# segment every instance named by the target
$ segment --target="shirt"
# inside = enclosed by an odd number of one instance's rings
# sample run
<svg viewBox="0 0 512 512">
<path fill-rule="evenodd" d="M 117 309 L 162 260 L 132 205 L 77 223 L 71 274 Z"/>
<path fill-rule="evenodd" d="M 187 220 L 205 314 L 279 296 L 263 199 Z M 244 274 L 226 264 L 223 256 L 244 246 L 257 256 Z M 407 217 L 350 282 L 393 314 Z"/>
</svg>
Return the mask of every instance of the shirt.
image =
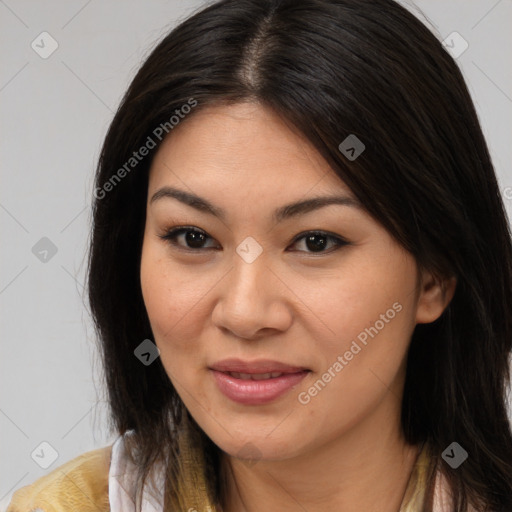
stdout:
<svg viewBox="0 0 512 512">
<path fill-rule="evenodd" d="M 112 445 L 87 452 L 71 460 L 30 484 L 15 491 L 6 512 L 67 512 L 71 511 L 90 512 L 135 512 L 135 467 L 125 454 L 124 436 L 119 436 Z M 420 452 L 414 465 L 399 512 L 417 512 L 421 510 L 426 492 L 426 474 L 428 463 L 428 454 L 425 447 Z M 143 492 L 142 512 L 163 512 L 163 476 L 161 468 L 153 468 L 153 475 L 158 488 L 151 492 L 146 487 Z M 439 472 L 435 481 L 434 512 L 450 512 L 451 499 L 445 478 Z M 128 431 L 125 436 L 130 435 Z"/>
</svg>

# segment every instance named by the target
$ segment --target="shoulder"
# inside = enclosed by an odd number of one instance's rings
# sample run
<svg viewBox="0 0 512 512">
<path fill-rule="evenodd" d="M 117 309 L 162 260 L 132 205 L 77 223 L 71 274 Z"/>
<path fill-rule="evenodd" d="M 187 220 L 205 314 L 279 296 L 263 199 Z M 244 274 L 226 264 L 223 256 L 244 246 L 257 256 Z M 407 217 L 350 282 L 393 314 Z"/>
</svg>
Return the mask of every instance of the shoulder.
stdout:
<svg viewBox="0 0 512 512">
<path fill-rule="evenodd" d="M 31 484 L 21 488 L 15 492 L 6 512 L 31 512 L 36 510 L 43 512 L 61 512 L 75 510 L 82 512 L 109 512 L 109 502 L 108 487 L 112 445 L 87 452 L 63 464 L 37 480 Z"/>
<path fill-rule="evenodd" d="M 432 507 L 432 512 L 453 512 L 453 498 L 451 489 L 448 481 L 441 467 L 433 468 L 434 458 L 431 449 L 426 442 L 423 446 L 420 450 L 416 461 L 413 467 L 400 512 L 414 512 L 424 509 L 426 499 L 428 495 L 432 493 L 433 500 Z M 433 481 L 429 481 L 428 475 L 432 469 L 436 469 Z M 473 506 L 468 505 L 467 512 L 478 512 Z"/>
<path fill-rule="evenodd" d="M 436 476 L 434 492 L 434 501 L 433 512 L 452 512 L 453 508 L 453 498 L 451 488 L 445 475 L 440 470 Z M 477 512 L 479 511 L 470 504 L 467 504 L 467 512 Z"/>
</svg>

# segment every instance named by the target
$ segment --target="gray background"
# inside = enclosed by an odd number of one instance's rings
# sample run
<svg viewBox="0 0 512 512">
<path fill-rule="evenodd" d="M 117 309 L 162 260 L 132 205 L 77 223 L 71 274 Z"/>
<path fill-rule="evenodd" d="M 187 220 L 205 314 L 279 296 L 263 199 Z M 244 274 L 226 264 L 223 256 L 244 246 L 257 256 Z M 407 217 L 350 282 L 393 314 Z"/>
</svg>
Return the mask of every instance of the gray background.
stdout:
<svg viewBox="0 0 512 512">
<path fill-rule="evenodd" d="M 171 27 L 202 5 L 204 1 L 70 1 L 0 0 L 0 39 L 2 58 L 0 81 L 2 187 L 0 195 L 0 219 L 2 234 L 2 262 L 0 274 L 1 341 L 0 366 L 0 510 L 4 510 L 14 490 L 30 483 L 75 456 L 113 441 L 106 433 L 106 409 L 100 379 L 100 364 L 83 288 L 91 209 L 92 180 L 100 146 L 118 102 L 145 56 Z M 473 96 L 506 201 L 508 214 L 512 219 L 511 127 L 512 123 L 511 0 L 419 0 L 414 3 L 425 13 L 437 38 L 444 39 L 456 30 L 470 46 L 457 59 Z M 58 42 L 58 49 L 45 60 L 30 46 L 34 40 L 42 52 L 51 48 L 49 40 L 38 37 L 45 30 Z M 34 254 L 33 248 L 44 236 L 50 240 L 58 252 Z M 40 442 L 48 442 L 59 455 L 48 469 L 41 468 L 30 456 L 36 449 L 41 465 L 50 460 L 52 452 Z M 461 50 L 460 42 L 453 48 Z"/>
</svg>

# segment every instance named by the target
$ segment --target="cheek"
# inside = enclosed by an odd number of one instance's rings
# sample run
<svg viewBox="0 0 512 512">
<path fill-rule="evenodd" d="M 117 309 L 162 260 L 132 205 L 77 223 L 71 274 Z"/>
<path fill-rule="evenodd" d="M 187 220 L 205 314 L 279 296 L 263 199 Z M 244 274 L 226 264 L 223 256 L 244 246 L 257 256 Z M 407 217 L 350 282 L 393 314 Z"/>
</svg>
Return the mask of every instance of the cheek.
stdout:
<svg viewBox="0 0 512 512">
<path fill-rule="evenodd" d="M 331 299 L 322 309 L 322 320 L 335 334 L 312 336 L 316 343 L 317 353 L 322 353 L 322 362 L 317 369 L 314 382 L 308 381 L 308 389 L 302 389 L 312 400 L 310 406 L 318 416 L 325 407 L 331 410 L 332 418 L 323 420 L 337 422 L 354 421 L 383 397 L 399 376 L 415 324 L 415 304 L 416 268 L 413 260 L 391 252 L 387 258 L 381 253 L 379 258 L 360 259 L 348 268 L 343 277 L 330 282 L 326 292 Z"/>
<path fill-rule="evenodd" d="M 400 341 L 388 344 L 380 343 L 380 350 L 403 349 L 403 343 L 407 343 L 414 326 L 416 299 L 416 267 L 412 259 L 395 250 L 382 251 L 364 257 L 347 258 L 342 269 L 328 277 L 318 281 L 316 287 L 302 281 L 302 287 L 295 290 L 305 303 L 315 305 L 315 327 L 309 326 L 317 332 L 313 339 L 322 340 L 322 347 L 317 347 L 330 353 L 349 350 L 352 340 L 360 340 L 362 346 L 375 335 L 380 339 L 388 338 Z"/>
<path fill-rule="evenodd" d="M 202 313 L 198 303 L 204 293 L 200 278 L 196 281 L 193 276 L 189 276 L 174 269 L 169 259 L 157 243 L 152 243 L 145 240 L 142 251 L 140 275 L 142 293 L 146 309 L 155 338 L 155 342 L 161 351 L 163 360 L 165 354 L 171 350 L 171 344 L 173 351 L 193 351 L 194 339 L 198 339 L 196 331 L 200 324 L 197 317 Z"/>
<path fill-rule="evenodd" d="M 332 305 L 329 314 L 325 313 L 324 320 L 337 334 L 326 337 L 312 336 L 311 340 L 316 340 L 316 353 L 322 355 L 314 376 L 297 391 L 297 400 L 304 406 L 303 413 L 315 418 L 320 430 L 327 432 L 327 436 L 335 435 L 355 424 L 376 407 L 387 396 L 400 395 L 401 371 L 414 326 L 414 294 L 410 294 L 410 276 L 400 278 L 398 274 L 377 286 L 368 272 L 365 278 L 354 278 L 352 282 L 344 281 L 346 288 L 337 294 L 341 303 Z"/>
</svg>

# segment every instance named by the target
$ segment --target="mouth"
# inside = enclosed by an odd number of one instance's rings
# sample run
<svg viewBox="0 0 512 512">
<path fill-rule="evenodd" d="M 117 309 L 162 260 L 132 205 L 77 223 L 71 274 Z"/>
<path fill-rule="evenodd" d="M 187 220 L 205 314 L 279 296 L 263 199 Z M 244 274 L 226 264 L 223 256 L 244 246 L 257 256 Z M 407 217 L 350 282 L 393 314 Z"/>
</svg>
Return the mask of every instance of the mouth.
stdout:
<svg viewBox="0 0 512 512">
<path fill-rule="evenodd" d="M 311 370 L 303 367 L 289 365 L 281 362 L 267 360 L 251 361 L 253 362 L 230 359 L 213 364 L 209 369 L 212 373 L 218 388 L 221 393 L 229 399 L 240 404 L 249 405 L 259 405 L 271 403 L 298 385 Z"/>
<path fill-rule="evenodd" d="M 286 374 L 281 372 L 259 373 L 252 373 L 254 374 L 249 373 L 229 372 L 223 372 L 237 379 L 248 380 L 265 380 L 279 377 Z"/>
</svg>

